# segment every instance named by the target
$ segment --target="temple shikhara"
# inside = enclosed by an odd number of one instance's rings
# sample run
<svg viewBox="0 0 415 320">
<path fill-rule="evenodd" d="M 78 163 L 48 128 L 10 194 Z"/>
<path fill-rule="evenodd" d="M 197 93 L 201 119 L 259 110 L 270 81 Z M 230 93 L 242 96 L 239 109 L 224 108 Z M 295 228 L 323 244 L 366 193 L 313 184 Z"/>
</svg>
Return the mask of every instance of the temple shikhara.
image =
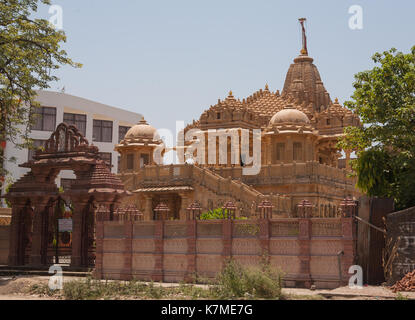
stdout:
<svg viewBox="0 0 415 320">
<path fill-rule="evenodd" d="M 271 91 L 268 85 L 246 98 L 238 99 L 230 92 L 228 96 L 202 113 L 199 119 L 186 127 L 184 133 L 191 132 L 202 143 L 203 155 L 192 151 L 194 162 L 175 165 L 159 165 L 152 155 L 162 143 L 155 129 L 144 120 L 129 130 L 124 140 L 115 147 L 121 156 L 121 177 L 129 191 L 135 194 L 134 201 L 144 214 L 145 221 L 155 219 L 157 214 L 155 210 L 158 204 L 163 203 L 168 207 L 168 219 L 184 219 L 189 205 L 195 201 L 199 202 L 203 211 L 220 208 L 227 199 L 231 199 L 237 207 L 237 214 L 248 217 L 258 215 L 257 204 L 267 198 L 273 205 L 272 217 L 298 217 L 298 204 L 305 199 L 313 203 L 313 217 L 337 217 L 340 202 L 346 197 L 357 198 L 360 194 L 355 188 L 355 180 L 348 177 L 351 150 L 339 150 L 336 145 L 346 126 L 360 126 L 359 118 L 339 103 L 338 99 L 333 100 L 325 88 L 318 70 L 308 52 L 304 24 L 304 20 L 300 20 L 303 31 L 303 48 L 288 69 L 282 91 Z M 236 133 L 238 151 L 248 142 L 251 156 L 253 152 L 253 134 L 244 144 L 241 131 L 260 129 L 260 171 L 253 175 L 243 175 L 244 161 L 242 152 L 237 152 L 236 161 L 231 156 L 233 137 L 229 132 Z M 208 135 L 213 130 L 221 130 L 229 133 L 224 159 L 219 154 L 219 139 L 212 140 Z M 189 143 L 185 142 L 176 149 L 189 150 Z M 209 159 L 212 147 L 215 157 Z"/>
</svg>

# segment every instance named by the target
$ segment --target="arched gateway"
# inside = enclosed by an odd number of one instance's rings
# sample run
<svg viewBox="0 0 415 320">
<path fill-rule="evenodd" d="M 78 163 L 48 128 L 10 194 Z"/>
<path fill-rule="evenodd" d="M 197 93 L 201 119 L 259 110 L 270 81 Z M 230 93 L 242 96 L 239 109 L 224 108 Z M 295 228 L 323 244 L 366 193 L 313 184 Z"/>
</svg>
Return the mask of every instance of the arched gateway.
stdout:
<svg viewBox="0 0 415 320">
<path fill-rule="evenodd" d="M 71 254 L 70 264 L 74 267 L 86 267 L 94 264 L 94 254 L 93 250 L 94 242 L 95 211 L 98 206 L 106 205 L 112 211 L 116 209 L 123 197 L 129 195 L 120 179 L 111 173 L 110 169 L 104 161 L 100 159 L 97 147 L 89 144 L 75 126 L 61 123 L 46 143 L 44 150 L 38 150 L 32 160 L 19 166 L 32 169 L 28 173 L 12 185 L 6 197 L 12 205 L 12 214 L 9 259 L 9 265 L 14 266 L 29 264 L 34 267 L 57 262 L 49 260 L 51 242 L 55 248 L 59 245 L 54 233 L 59 227 L 56 209 L 60 204 L 72 202 L 72 219 Z M 76 179 L 69 190 L 60 193 L 54 181 L 61 170 L 71 170 L 76 174 Z M 65 242 L 69 240 L 66 234 Z"/>
</svg>

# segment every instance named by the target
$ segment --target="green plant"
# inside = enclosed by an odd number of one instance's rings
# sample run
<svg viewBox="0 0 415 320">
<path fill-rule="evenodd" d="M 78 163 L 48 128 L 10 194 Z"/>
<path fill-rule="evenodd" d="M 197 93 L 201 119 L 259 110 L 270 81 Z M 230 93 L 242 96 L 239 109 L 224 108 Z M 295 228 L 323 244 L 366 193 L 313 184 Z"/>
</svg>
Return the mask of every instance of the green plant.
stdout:
<svg viewBox="0 0 415 320">
<path fill-rule="evenodd" d="M 409 300 L 409 299 L 408 297 L 403 295 L 400 293 L 399 292 L 395 298 L 395 300 Z"/>
<path fill-rule="evenodd" d="M 244 267 L 234 260 L 232 259 L 226 263 L 224 268 L 221 273 L 217 276 L 217 282 L 212 291 L 215 296 L 222 299 L 231 299 L 248 297 L 253 298 L 279 299 L 281 298 L 282 282 L 283 277 L 281 272 L 279 270 L 275 270 L 270 266 L 269 262 L 264 259 L 260 267 Z"/>
<path fill-rule="evenodd" d="M 227 219 L 229 218 L 229 214 L 228 210 L 220 208 L 215 208 L 217 209 L 210 210 L 201 214 L 200 216 L 200 220 L 212 220 Z M 244 217 L 235 217 L 236 220 L 245 220 L 248 218 Z"/>
<path fill-rule="evenodd" d="M 357 177 L 359 189 L 371 196 L 394 198 L 397 209 L 404 209 L 415 205 L 415 199 L 413 195 L 415 191 L 415 70 L 415 45 L 409 53 L 405 54 L 394 49 L 375 54 L 372 59 L 375 64 L 373 69 L 361 72 L 355 75 L 354 90 L 351 101 L 344 102 L 346 106 L 353 111 L 361 119 L 362 125 L 345 128 L 345 134 L 338 144 L 339 150 L 356 150 L 358 159 L 352 160 L 351 164 Z"/>
</svg>

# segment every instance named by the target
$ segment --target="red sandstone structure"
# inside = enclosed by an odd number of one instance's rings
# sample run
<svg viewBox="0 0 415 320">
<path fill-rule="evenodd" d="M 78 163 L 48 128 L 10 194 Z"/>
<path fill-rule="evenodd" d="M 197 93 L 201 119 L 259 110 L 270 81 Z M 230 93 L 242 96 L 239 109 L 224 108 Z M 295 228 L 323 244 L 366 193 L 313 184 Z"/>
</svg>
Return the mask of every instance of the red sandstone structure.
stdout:
<svg viewBox="0 0 415 320">
<path fill-rule="evenodd" d="M 358 117 L 339 103 L 338 98 L 333 102 L 323 84 L 319 72 L 307 50 L 305 32 L 303 27 L 303 47 L 300 54 L 289 68 L 282 93 L 270 91 L 268 85 L 247 98 L 241 100 L 234 98 L 232 91 L 225 100 L 220 100 L 203 113 L 198 120 L 184 128 L 184 136 L 191 131 L 195 141 L 200 140 L 202 152 L 191 150 L 191 142 L 183 141 L 184 137 L 178 137 L 178 144 L 174 149 L 191 155 L 195 160 L 189 164 L 182 159 L 180 165 L 161 165 L 153 156 L 163 144 L 156 130 L 144 120 L 129 130 L 124 139 L 115 148 L 120 154 L 120 177 L 128 190 L 134 193 L 134 201 L 143 213 L 144 220 L 151 221 L 155 216 L 155 208 L 163 201 L 169 208 L 169 219 L 185 219 L 187 206 L 194 201 L 199 202 L 203 212 L 221 207 L 225 201 L 231 200 L 235 203 L 238 216 L 254 217 L 260 214 L 256 207 L 265 199 L 272 203 L 271 217 L 298 217 L 297 206 L 304 198 L 313 204 L 312 217 L 335 217 L 339 215 L 341 201 L 348 197 L 356 199 L 362 194 L 355 188 L 356 181 L 348 176 L 351 150 L 339 150 L 337 146 L 339 138 L 343 136 L 344 128 L 350 126 L 361 126 Z M 260 172 L 254 175 L 246 175 L 242 172 L 246 166 L 242 157 L 242 130 L 261 130 L 260 139 Z M 221 164 L 220 143 L 217 138 L 211 144 L 209 132 L 216 129 L 225 130 L 229 135 L 225 141 L 225 159 Z M 249 138 L 249 155 L 253 154 L 253 134 Z M 212 164 L 209 153 L 211 149 L 215 154 Z M 236 160 L 231 157 L 236 147 Z M 235 138 L 237 147 L 231 144 Z M 341 159 L 343 151 L 346 157 Z"/>
<path fill-rule="evenodd" d="M 59 248 L 61 241 L 73 244 L 67 249 L 72 267 L 95 266 L 95 277 L 113 279 L 149 279 L 157 281 L 188 281 L 197 274 L 213 278 L 227 259 L 233 258 L 246 265 L 258 265 L 265 255 L 272 266 L 286 272 L 286 285 L 310 287 L 313 283 L 322 288 L 331 288 L 346 283 L 348 269 L 356 258 L 356 229 L 352 219 L 357 213 L 356 199 L 360 194 L 355 187 L 355 180 L 348 177 L 350 150 L 345 150 L 345 162 L 340 161 L 341 152 L 336 145 L 346 126 L 359 126 L 359 119 L 336 100 L 332 101 L 307 50 L 305 33 L 303 33 L 303 49 L 288 70 L 283 91 L 271 92 L 267 86 L 242 101 L 235 98 L 231 92 L 227 98 L 212 106 L 184 130 L 185 134 L 191 130 L 206 136 L 212 129 L 234 129 L 241 143 L 242 130 L 260 129 L 261 171 L 254 175 L 244 175 L 244 159 L 240 158 L 235 165 L 231 160 L 231 144 L 227 145 L 227 163 L 183 163 L 176 165 L 157 165 L 162 160 L 153 156 L 155 150 L 164 145 L 156 130 L 143 119 L 128 131 L 124 139 L 114 148 L 121 154 L 120 174 L 116 177 L 99 157 L 97 148 L 91 145 L 74 126 L 61 124 L 48 140 L 45 150 L 37 152 L 33 161 L 21 165 L 32 170 L 13 185 L 7 196 L 13 207 L 10 237 L 9 264 L 38 266 L 59 263 Z M 54 182 L 60 170 L 73 170 L 78 178 L 70 190 L 60 193 Z M 69 217 L 73 222 L 72 232 L 63 239 L 56 226 L 64 217 L 56 208 L 72 202 Z M 200 221 L 200 214 L 216 208 L 227 210 L 227 220 Z M 190 144 L 184 143 L 176 148 L 190 151 Z M 193 158 L 201 159 L 200 155 L 192 151 Z M 207 138 L 205 148 L 210 150 Z M 249 143 L 252 154 L 252 138 Z"/>
<path fill-rule="evenodd" d="M 61 123 L 47 142 L 45 150 L 37 150 L 34 160 L 21 165 L 32 170 L 13 185 L 6 196 L 12 205 L 12 212 L 9 255 L 9 265 L 16 266 L 29 264 L 35 267 L 54 263 L 47 258 L 53 254 L 54 228 L 56 224 L 55 207 L 60 200 L 70 200 L 73 205 L 73 227 L 71 235 L 71 266 L 76 267 L 89 266 L 94 265 L 95 209 L 97 204 L 106 205 L 113 210 L 129 192 L 125 190 L 122 181 L 111 173 L 105 162 L 98 157 L 98 147 L 90 145 L 76 127 Z M 70 191 L 61 194 L 55 184 L 55 179 L 61 170 L 73 170 L 77 178 Z"/>
</svg>

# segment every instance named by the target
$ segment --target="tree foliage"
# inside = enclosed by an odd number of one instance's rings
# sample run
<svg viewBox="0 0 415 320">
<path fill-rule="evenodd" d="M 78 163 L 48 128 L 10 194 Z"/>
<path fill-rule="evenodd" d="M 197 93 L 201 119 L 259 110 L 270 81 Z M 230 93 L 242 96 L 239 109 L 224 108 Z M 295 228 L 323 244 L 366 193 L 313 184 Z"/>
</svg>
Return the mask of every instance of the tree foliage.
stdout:
<svg viewBox="0 0 415 320">
<path fill-rule="evenodd" d="M 351 162 L 358 178 L 358 187 L 370 196 L 391 197 L 395 199 L 397 208 L 404 208 L 415 205 L 415 45 L 409 54 L 405 54 L 394 49 L 380 53 L 376 53 L 372 58 L 376 66 L 371 70 L 358 73 L 355 77 L 353 100 L 344 104 L 356 113 L 363 123 L 363 127 L 349 127 L 345 129 L 345 136 L 340 142 L 338 146 L 345 150 L 353 150 L 357 152 L 358 159 Z"/>
<path fill-rule="evenodd" d="M 39 3 L 50 5 L 50 0 L 1 0 L 0 5 L 0 110 L 0 141 L 11 141 L 18 147 L 26 147 L 29 141 L 27 137 L 30 130 L 30 124 L 33 120 L 33 109 L 36 105 L 35 100 L 36 90 L 49 88 L 50 82 L 59 80 L 52 72 L 64 65 L 80 67 L 81 65 L 72 61 L 61 47 L 62 43 L 66 42 L 66 37 L 63 31 L 57 30 L 45 19 L 32 19 L 33 14 L 37 12 Z M 0 163 L 5 161 L 3 152 L 0 152 Z"/>
</svg>

